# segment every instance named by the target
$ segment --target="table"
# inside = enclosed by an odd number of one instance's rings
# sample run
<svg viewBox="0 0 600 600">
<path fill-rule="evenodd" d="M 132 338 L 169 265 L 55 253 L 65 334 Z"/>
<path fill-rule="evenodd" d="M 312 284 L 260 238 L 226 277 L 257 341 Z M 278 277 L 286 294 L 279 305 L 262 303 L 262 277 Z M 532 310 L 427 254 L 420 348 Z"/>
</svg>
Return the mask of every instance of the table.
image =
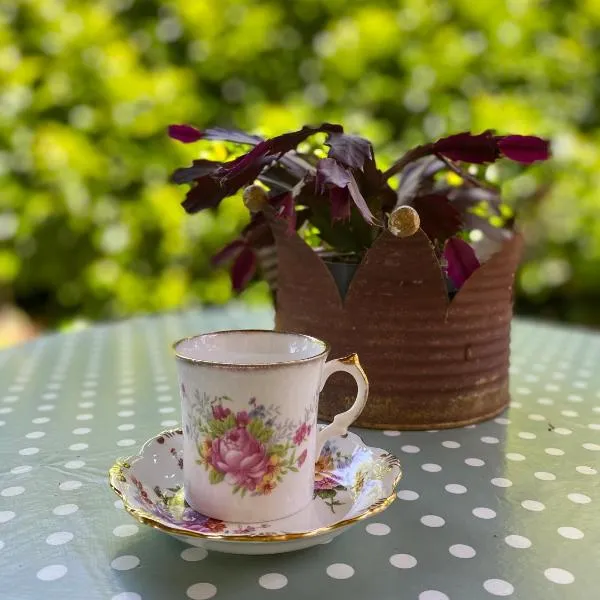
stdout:
<svg viewBox="0 0 600 600">
<path fill-rule="evenodd" d="M 600 595 L 600 371 L 600 334 L 517 320 L 513 327 L 512 404 L 510 411 L 491 421 L 461 429 L 427 432 L 357 431 L 369 444 L 387 448 L 401 458 L 406 472 L 395 504 L 372 520 L 361 523 L 329 544 L 293 554 L 265 557 L 220 555 L 189 548 L 162 533 L 135 523 L 107 486 L 107 471 L 116 457 L 135 453 L 144 441 L 160 430 L 179 424 L 179 407 L 175 368 L 168 343 L 186 334 L 215 329 L 272 326 L 271 312 L 234 306 L 224 309 L 138 318 L 67 334 L 55 334 L 0 353 L 0 597 L 4 600 L 159 600 L 225 598 L 292 598 L 467 600 L 507 597 L 522 599 L 594 599 Z"/>
</svg>

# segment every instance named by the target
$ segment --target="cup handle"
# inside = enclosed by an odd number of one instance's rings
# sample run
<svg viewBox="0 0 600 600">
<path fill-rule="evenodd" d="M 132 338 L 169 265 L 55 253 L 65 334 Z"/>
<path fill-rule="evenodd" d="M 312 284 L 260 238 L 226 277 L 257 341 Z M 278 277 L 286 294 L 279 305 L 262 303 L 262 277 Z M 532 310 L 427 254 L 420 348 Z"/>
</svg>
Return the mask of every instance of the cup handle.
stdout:
<svg viewBox="0 0 600 600">
<path fill-rule="evenodd" d="M 351 374 L 354 378 L 358 387 L 356 398 L 353 404 L 347 411 L 337 414 L 331 423 L 317 433 L 317 438 L 316 456 L 319 456 L 326 441 L 332 437 L 346 434 L 348 429 L 351 425 L 359 416 L 364 408 L 368 397 L 369 385 L 366 375 L 359 362 L 357 353 L 345 357 L 328 361 L 324 366 L 320 390 L 323 389 L 329 377 L 334 373 L 340 371 Z"/>
</svg>

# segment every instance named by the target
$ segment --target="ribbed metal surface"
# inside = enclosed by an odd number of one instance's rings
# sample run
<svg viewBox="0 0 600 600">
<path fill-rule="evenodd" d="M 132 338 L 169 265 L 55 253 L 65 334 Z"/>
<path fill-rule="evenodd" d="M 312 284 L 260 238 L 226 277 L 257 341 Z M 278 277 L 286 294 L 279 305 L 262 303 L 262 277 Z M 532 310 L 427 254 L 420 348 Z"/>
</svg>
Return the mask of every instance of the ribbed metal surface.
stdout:
<svg viewBox="0 0 600 600">
<path fill-rule="evenodd" d="M 450 427 L 486 419 L 500 412 L 508 402 L 508 374 L 510 323 L 512 315 L 512 286 L 522 244 L 521 238 L 517 235 L 472 276 L 450 303 L 437 259 L 425 234 L 420 232 L 409 238 L 399 239 L 386 232 L 380 236 L 359 267 L 343 303 L 331 274 L 315 253 L 295 235 L 291 236 L 275 228 L 279 267 L 276 325 L 277 329 L 304 332 L 324 339 L 332 343 L 332 357 L 358 352 L 371 384 L 370 399 L 358 423 L 367 427 L 418 429 Z M 321 416 L 329 420 L 353 401 L 354 383 L 342 375 L 334 375 L 326 386 L 321 401 Z"/>
</svg>

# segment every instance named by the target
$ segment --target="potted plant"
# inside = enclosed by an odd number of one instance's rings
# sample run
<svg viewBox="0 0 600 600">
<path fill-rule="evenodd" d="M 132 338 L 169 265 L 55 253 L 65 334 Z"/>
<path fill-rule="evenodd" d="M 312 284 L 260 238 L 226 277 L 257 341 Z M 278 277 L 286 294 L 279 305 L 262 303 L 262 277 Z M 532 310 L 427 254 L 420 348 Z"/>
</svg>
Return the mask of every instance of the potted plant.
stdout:
<svg viewBox="0 0 600 600">
<path fill-rule="evenodd" d="M 224 163 L 201 159 L 172 173 L 173 182 L 191 184 L 182 205 L 189 214 L 218 206 L 222 199 L 243 189 L 243 197 L 252 217 L 240 236 L 212 258 L 216 265 L 230 261 L 233 289 L 240 290 L 261 271 L 276 291 L 276 328 L 298 331 L 329 339 L 336 354 L 350 349 L 357 350 L 371 381 L 370 401 L 358 424 L 369 427 L 418 429 L 458 426 L 488 418 L 500 412 L 508 403 L 508 364 L 513 280 L 520 256 L 521 236 L 515 229 L 514 216 L 503 208 L 499 189 L 484 178 L 486 166 L 502 158 L 525 164 L 549 158 L 549 142 L 534 136 L 459 133 L 409 150 L 384 171 L 378 168 L 370 141 L 344 132 L 342 126 L 326 123 L 266 139 L 216 127 L 202 131 L 188 125 L 173 125 L 168 129 L 171 137 L 186 143 L 202 140 L 220 140 L 251 147 L 244 153 Z M 328 418 L 340 411 L 353 395 L 350 382 L 340 376 L 325 387 L 321 417 Z"/>
</svg>

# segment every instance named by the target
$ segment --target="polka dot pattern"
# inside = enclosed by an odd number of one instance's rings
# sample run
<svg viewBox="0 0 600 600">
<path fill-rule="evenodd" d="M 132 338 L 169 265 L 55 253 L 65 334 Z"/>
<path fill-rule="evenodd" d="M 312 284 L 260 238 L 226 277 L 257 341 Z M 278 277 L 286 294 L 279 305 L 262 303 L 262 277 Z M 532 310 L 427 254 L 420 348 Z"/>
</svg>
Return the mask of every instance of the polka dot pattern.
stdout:
<svg viewBox="0 0 600 600">
<path fill-rule="evenodd" d="M 455 600 L 462 597 L 536 597 L 542 580 L 549 596 L 586 597 L 593 571 L 586 563 L 595 537 L 590 524 L 597 521 L 598 456 L 600 451 L 600 339 L 588 333 L 566 332 L 517 322 L 512 333 L 511 408 L 488 421 L 461 428 L 423 431 L 368 431 L 364 436 L 371 445 L 391 450 L 403 460 L 404 476 L 393 507 L 328 543 L 298 555 L 314 578 L 301 578 L 288 560 L 235 558 L 243 565 L 246 600 L 285 594 L 296 600 L 301 585 L 305 597 L 318 595 L 325 577 L 331 597 L 358 600 L 357 591 L 367 589 L 374 570 L 365 568 L 365 555 L 376 565 L 380 597 L 397 597 L 400 578 L 407 597 L 423 600 Z M 214 566 L 222 557 L 203 547 L 174 545 L 168 553 L 145 543 L 145 535 L 158 536 L 129 517 L 119 499 L 96 493 L 95 476 L 104 472 L 111 457 L 132 455 L 153 432 L 180 426 L 176 373 L 168 343 L 190 332 L 215 326 L 197 310 L 193 315 L 180 314 L 157 318 L 143 317 L 34 341 L 26 350 L 0 351 L 0 452 L 7 458 L 0 486 L 0 553 L 25 565 L 8 589 L 31 589 L 31 597 L 66 596 L 73 585 L 93 589 L 99 572 L 110 574 L 104 596 L 110 600 L 159 600 L 147 579 L 150 572 L 177 582 L 172 595 L 193 600 L 226 597 L 232 594 L 231 578 Z M 14 539 L 17 531 L 32 531 L 35 556 Z M 231 309 L 231 326 L 250 326 L 246 310 Z M 88 573 L 77 568 L 82 552 L 94 567 Z M 490 560 L 490 543 L 493 547 L 502 560 Z M 273 326 L 269 316 L 257 328 Z M 41 515 L 33 528 L 30 522 L 33 515 Z M 45 478 L 38 498 L 38 478 Z M 437 572 L 449 574 L 442 579 L 431 576 Z"/>
</svg>

